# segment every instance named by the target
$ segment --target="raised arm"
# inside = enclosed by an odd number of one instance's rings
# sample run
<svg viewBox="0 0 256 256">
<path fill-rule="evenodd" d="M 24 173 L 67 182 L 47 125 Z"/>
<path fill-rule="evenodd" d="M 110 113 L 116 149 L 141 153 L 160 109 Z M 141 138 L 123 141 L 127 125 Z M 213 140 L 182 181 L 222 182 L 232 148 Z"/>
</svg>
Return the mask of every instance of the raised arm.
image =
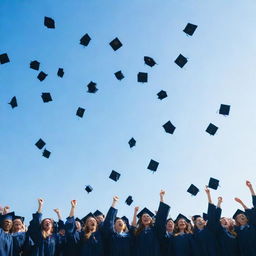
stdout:
<svg viewBox="0 0 256 256">
<path fill-rule="evenodd" d="M 69 216 L 70 218 L 73 217 L 74 217 L 75 213 L 75 209 L 77 205 L 77 201 L 76 200 L 72 200 L 71 203 L 71 208 Z"/>
<path fill-rule="evenodd" d="M 3 209 L 3 215 L 8 214 L 10 211 L 10 206 L 5 206 Z"/>
<path fill-rule="evenodd" d="M 209 186 L 206 186 L 205 191 L 208 199 L 208 203 L 211 204 L 212 204 L 212 200 L 210 190 L 208 187 Z"/>
<path fill-rule="evenodd" d="M 223 201 L 223 198 L 221 196 L 219 197 L 218 198 L 217 208 L 220 208 L 221 210 L 221 205 Z"/>
<path fill-rule="evenodd" d="M 244 209 L 245 210 L 249 209 L 243 202 L 241 199 L 236 197 L 237 198 L 234 198 L 235 201 L 241 205 Z"/>
<path fill-rule="evenodd" d="M 57 214 L 57 216 L 59 221 L 63 219 L 62 218 L 60 210 L 57 208 L 52 210 Z"/>
<path fill-rule="evenodd" d="M 139 209 L 138 205 L 137 207 L 134 208 L 134 212 L 133 219 L 131 225 L 134 227 L 138 226 L 137 225 L 137 216 Z"/>
<path fill-rule="evenodd" d="M 222 213 L 221 205 L 223 201 L 223 199 L 220 195 L 220 197 L 218 197 L 218 201 L 216 211 L 216 221 L 218 221 L 218 223 L 221 217 L 221 211 Z"/>
<path fill-rule="evenodd" d="M 252 185 L 250 181 L 247 180 L 246 183 L 246 185 L 249 189 L 252 196 L 255 196 L 256 195 Z"/>
<path fill-rule="evenodd" d="M 38 201 L 38 208 L 37 213 L 42 213 L 42 212 L 44 201 L 42 198 L 39 198 Z"/>
</svg>

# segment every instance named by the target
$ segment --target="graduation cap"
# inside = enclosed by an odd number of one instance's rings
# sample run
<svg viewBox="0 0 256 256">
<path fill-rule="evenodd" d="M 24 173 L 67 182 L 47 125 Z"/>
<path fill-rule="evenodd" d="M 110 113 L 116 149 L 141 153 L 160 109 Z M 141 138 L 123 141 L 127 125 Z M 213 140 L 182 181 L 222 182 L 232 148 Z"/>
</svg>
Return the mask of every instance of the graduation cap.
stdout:
<svg viewBox="0 0 256 256">
<path fill-rule="evenodd" d="M 192 36 L 193 35 L 195 31 L 198 26 L 190 23 L 188 23 L 184 29 L 183 31 L 188 35 Z"/>
<path fill-rule="evenodd" d="M 79 107 L 77 110 L 76 115 L 80 117 L 81 119 L 83 117 L 85 110 L 84 108 Z"/>
<path fill-rule="evenodd" d="M 208 184 L 208 187 L 213 189 L 216 190 L 217 190 L 217 189 L 219 185 L 219 180 L 216 179 L 211 177 Z"/>
<path fill-rule="evenodd" d="M 128 196 L 128 197 L 125 202 L 129 207 L 133 202 L 132 196 Z"/>
<path fill-rule="evenodd" d="M 48 17 L 44 17 L 44 24 L 47 28 L 54 29 L 55 27 L 55 22 L 52 18 Z"/>
<path fill-rule="evenodd" d="M 191 184 L 189 188 L 188 187 L 187 192 L 194 196 L 196 196 L 199 191 L 199 190 L 195 185 Z"/>
<path fill-rule="evenodd" d="M 195 215 L 192 217 L 194 222 L 198 219 L 196 218 L 198 218 L 202 217 L 199 215 Z"/>
<path fill-rule="evenodd" d="M 210 134 L 211 135 L 215 135 L 216 131 L 217 133 L 218 127 L 211 123 L 210 123 L 206 130 L 206 132 Z"/>
<path fill-rule="evenodd" d="M 183 219 L 188 223 L 192 222 L 187 218 L 187 217 L 182 214 L 179 214 L 175 220 L 174 222 L 176 223 L 181 219 Z"/>
<path fill-rule="evenodd" d="M 125 216 L 121 217 L 121 218 L 125 223 L 128 229 L 130 228 L 129 219 Z"/>
<path fill-rule="evenodd" d="M 117 172 L 113 170 L 112 171 L 109 177 L 111 179 L 114 181 L 118 181 L 121 175 Z"/>
<path fill-rule="evenodd" d="M 163 90 L 161 90 L 161 91 L 157 93 L 158 99 L 162 100 L 163 99 L 167 97 L 167 92 Z"/>
<path fill-rule="evenodd" d="M 203 218 L 206 222 L 208 219 L 208 214 L 204 213 L 203 214 Z"/>
<path fill-rule="evenodd" d="M 95 219 L 95 215 L 94 217 L 93 213 L 90 212 L 90 213 L 86 215 L 86 216 L 81 219 L 82 223 L 84 223 L 85 224 L 87 219 L 91 217 Z"/>
<path fill-rule="evenodd" d="M 50 157 L 51 153 L 51 152 L 46 149 L 44 149 L 43 153 L 43 157 L 48 158 Z"/>
<path fill-rule="evenodd" d="M 9 58 L 7 54 L 8 53 L 3 53 L 5 54 L 0 54 L 0 64 L 4 64 L 10 62 Z"/>
<path fill-rule="evenodd" d="M 14 108 L 18 106 L 16 97 L 14 96 L 8 104 L 10 104 L 12 108 Z"/>
<path fill-rule="evenodd" d="M 47 74 L 42 71 L 38 74 L 37 78 L 41 81 L 43 81 L 47 76 Z"/>
<path fill-rule="evenodd" d="M 48 102 L 52 101 L 52 98 L 50 93 L 42 93 L 42 95 L 41 96 L 44 103 L 48 103 Z"/>
<path fill-rule="evenodd" d="M 229 115 L 230 109 L 230 105 L 221 104 L 219 111 L 219 114 L 225 115 Z"/>
<path fill-rule="evenodd" d="M 91 81 L 87 86 L 88 88 L 88 92 L 91 93 L 95 93 L 99 90 L 96 88 L 96 83 L 95 83 Z"/>
<path fill-rule="evenodd" d="M 80 44 L 84 46 L 88 46 L 88 45 L 91 40 L 90 36 L 87 34 L 85 34 L 80 40 Z"/>
<path fill-rule="evenodd" d="M 13 212 L 8 213 L 3 215 L 0 215 L 0 222 L 4 221 L 5 220 L 11 220 L 12 221 L 15 215 L 15 213 Z"/>
<path fill-rule="evenodd" d="M 85 188 L 85 192 L 86 191 L 89 193 L 93 191 L 93 188 L 89 185 L 88 184 Z"/>
<path fill-rule="evenodd" d="M 114 39 L 109 43 L 113 50 L 115 51 L 119 49 L 121 46 L 122 48 L 122 44 L 120 40 L 116 37 L 115 39 Z"/>
<path fill-rule="evenodd" d="M 159 164 L 160 163 L 151 159 L 149 164 L 147 168 L 148 169 L 154 172 L 157 170 Z"/>
<path fill-rule="evenodd" d="M 63 68 L 59 68 L 57 74 L 58 76 L 62 78 L 64 75 L 64 69 Z"/>
<path fill-rule="evenodd" d="M 75 218 L 75 221 L 77 221 L 81 223 L 82 225 L 82 220 L 78 218 Z"/>
<path fill-rule="evenodd" d="M 153 67 L 156 63 L 154 59 L 150 57 L 146 56 L 144 56 L 144 60 L 145 64 L 151 67 Z"/>
<path fill-rule="evenodd" d="M 137 76 L 137 81 L 140 82 L 144 83 L 148 82 L 148 74 L 144 72 L 139 72 Z"/>
<path fill-rule="evenodd" d="M 235 218 L 240 214 L 244 214 L 245 216 L 245 212 L 239 209 L 238 209 L 233 216 L 233 219 L 237 219 Z"/>
<path fill-rule="evenodd" d="M 40 65 L 40 61 L 39 63 L 36 59 L 35 61 L 31 61 L 30 64 L 30 68 L 35 70 L 39 70 Z"/>
<path fill-rule="evenodd" d="M 13 219 L 13 221 L 18 219 L 21 220 L 22 223 L 24 223 L 25 217 L 19 216 L 14 216 Z"/>
<path fill-rule="evenodd" d="M 97 210 L 92 214 L 96 217 L 101 216 L 101 214 L 104 218 L 104 215 L 101 211 Z"/>
<path fill-rule="evenodd" d="M 114 73 L 115 77 L 119 80 L 122 80 L 124 77 L 123 73 L 121 71 L 117 71 L 119 72 Z"/>
<path fill-rule="evenodd" d="M 41 138 L 35 143 L 35 144 L 37 148 L 41 150 L 46 144 Z"/>
<path fill-rule="evenodd" d="M 148 214 L 152 219 L 154 217 L 154 213 L 149 210 L 149 209 L 145 207 L 145 208 L 142 209 L 137 215 L 138 218 L 141 218 L 143 214 Z"/>
<path fill-rule="evenodd" d="M 136 140 L 133 138 L 131 138 L 128 143 L 130 147 L 131 148 L 135 146 L 136 144 Z"/>
<path fill-rule="evenodd" d="M 181 68 L 183 68 L 187 62 L 188 61 L 186 57 L 184 57 L 181 53 L 176 59 L 174 62 Z"/>
<path fill-rule="evenodd" d="M 168 133 L 173 134 L 176 128 L 169 120 L 168 122 L 163 125 L 163 127 L 166 133 Z"/>
</svg>

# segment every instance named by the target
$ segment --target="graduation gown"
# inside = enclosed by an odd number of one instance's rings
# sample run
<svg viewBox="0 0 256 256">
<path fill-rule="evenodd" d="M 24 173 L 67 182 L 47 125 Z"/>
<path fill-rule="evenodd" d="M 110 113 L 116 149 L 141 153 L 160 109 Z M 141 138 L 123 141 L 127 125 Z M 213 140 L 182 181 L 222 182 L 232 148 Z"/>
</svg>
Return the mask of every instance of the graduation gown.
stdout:
<svg viewBox="0 0 256 256">
<path fill-rule="evenodd" d="M 33 218 L 28 228 L 28 233 L 32 240 L 33 240 L 34 244 L 31 254 L 31 256 L 58 256 L 58 255 L 64 246 L 65 242 L 65 237 L 62 236 L 58 234 L 54 233 L 50 236 L 46 238 L 43 237 L 42 234 L 40 225 L 42 217 L 42 214 L 37 212 L 37 213 L 33 214 Z"/>
<path fill-rule="evenodd" d="M 165 226 L 170 207 L 167 204 L 160 202 L 159 208 L 156 215 L 156 218 L 154 226 L 146 228 L 143 229 L 139 234 L 135 235 L 134 242 L 134 256 L 159 256 L 161 255 L 160 248 L 160 242 L 162 235 L 165 231 L 166 227 Z"/>
<path fill-rule="evenodd" d="M 193 243 L 193 235 L 191 234 L 180 234 L 182 235 L 173 236 L 172 243 L 173 243 L 172 247 L 173 249 L 173 253 L 169 248 L 168 253 L 169 253 L 168 256 L 173 256 L 171 255 L 178 256 L 194 256 Z"/>
<path fill-rule="evenodd" d="M 114 229 L 114 224 L 117 213 L 117 209 L 110 207 L 110 208 L 106 216 L 102 229 L 104 236 L 105 243 L 107 247 L 107 254 L 105 255 L 112 256 L 131 256 L 132 254 L 132 249 L 134 233 L 134 228 L 132 228 L 127 232 L 117 233 Z"/>
<path fill-rule="evenodd" d="M 193 238 L 194 236 L 194 245 L 195 255 L 200 256 L 219 256 L 219 248 L 217 240 L 217 230 L 218 226 L 216 218 L 216 206 L 212 204 L 208 203 L 208 221 L 206 225 L 203 230 L 199 230 L 195 227 Z"/>
<path fill-rule="evenodd" d="M 3 229 L 0 228 L 0 256 L 12 256 L 13 254 L 13 239 L 11 234 L 7 233 L 4 232 Z"/>
<path fill-rule="evenodd" d="M 34 244 L 32 240 L 26 232 L 18 232 L 12 234 L 13 240 L 13 256 L 26 255 L 30 255 L 31 253 L 32 248 Z"/>
<path fill-rule="evenodd" d="M 85 239 L 85 232 L 83 231 L 79 232 L 75 230 L 75 221 L 74 217 L 68 217 L 65 225 L 66 227 L 66 231 L 67 235 L 66 236 L 67 242 L 70 248 L 72 248 L 75 250 L 75 254 L 71 254 L 73 255 L 84 256 L 104 256 L 103 243 L 102 235 L 100 230 L 95 231 L 97 232 L 92 233 L 89 239 Z"/>
</svg>

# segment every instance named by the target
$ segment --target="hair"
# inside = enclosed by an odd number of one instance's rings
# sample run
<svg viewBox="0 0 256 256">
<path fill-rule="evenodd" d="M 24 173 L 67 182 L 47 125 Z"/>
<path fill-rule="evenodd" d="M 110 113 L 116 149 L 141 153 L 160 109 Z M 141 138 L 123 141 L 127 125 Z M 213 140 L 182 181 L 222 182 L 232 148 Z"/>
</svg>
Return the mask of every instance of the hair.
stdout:
<svg viewBox="0 0 256 256">
<path fill-rule="evenodd" d="M 89 229 L 88 224 L 88 220 L 89 222 L 90 217 L 88 218 L 87 219 L 84 225 L 82 230 L 85 232 L 84 239 L 86 240 L 90 239 L 91 236 L 93 232 Z M 96 222 L 96 226 L 97 224 L 98 226 L 97 222 L 98 221 L 94 218 Z M 97 230 L 97 226 L 96 227 Z"/>
<path fill-rule="evenodd" d="M 49 236 L 52 235 L 53 231 L 54 233 L 54 223 L 53 219 L 47 218 L 46 218 L 42 220 L 41 225 L 41 232 L 44 239 L 45 239 Z M 49 234 L 43 229 L 43 225 L 45 220 L 50 220 L 52 224 L 52 228 L 50 234 Z"/>
<path fill-rule="evenodd" d="M 142 229 L 143 231 L 145 227 L 143 223 L 142 222 L 142 216 L 138 221 L 137 226 L 134 233 L 136 237 L 137 236 L 141 233 Z M 154 223 L 153 217 L 152 219 L 149 226 L 152 227 Z"/>
<path fill-rule="evenodd" d="M 125 222 L 122 218 L 116 218 L 114 222 L 114 225 L 118 219 L 119 221 L 119 219 L 123 221 L 124 225 L 124 227 L 122 231 L 124 232 L 128 232 L 128 230 L 127 226 Z"/>
<path fill-rule="evenodd" d="M 185 221 L 186 225 L 184 232 L 186 234 L 192 234 L 193 232 L 192 233 L 192 228 L 191 224 L 190 224 Z M 180 233 L 179 226 L 178 228 L 178 223 L 180 219 L 175 223 L 174 228 L 174 232 L 173 230 L 174 236 L 178 236 Z"/>
<path fill-rule="evenodd" d="M 14 219 L 12 224 L 11 233 L 14 233 L 15 232 L 14 227 L 14 223 L 16 220 L 20 220 L 22 224 L 22 232 L 25 232 L 25 226 L 23 222 L 21 221 L 23 220 L 18 219 Z"/>
<path fill-rule="evenodd" d="M 235 232 L 234 226 L 232 220 L 233 219 L 227 218 L 225 219 L 229 219 L 228 220 L 230 224 L 228 227 L 227 231 L 232 235 L 236 237 L 237 236 L 237 232 Z M 220 217 L 220 220 L 224 218 L 223 216 L 221 219 Z"/>
</svg>

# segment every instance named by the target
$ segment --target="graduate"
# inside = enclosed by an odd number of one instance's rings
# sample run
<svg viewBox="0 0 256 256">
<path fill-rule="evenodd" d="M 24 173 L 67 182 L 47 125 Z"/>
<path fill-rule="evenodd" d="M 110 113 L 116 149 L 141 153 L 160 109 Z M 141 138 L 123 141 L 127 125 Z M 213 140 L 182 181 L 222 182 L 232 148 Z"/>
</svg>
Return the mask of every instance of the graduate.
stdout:
<svg viewBox="0 0 256 256">
<path fill-rule="evenodd" d="M 65 242 L 65 238 L 62 236 L 54 232 L 54 223 L 52 219 L 48 218 L 42 220 L 42 211 L 44 200 L 40 198 L 39 200 L 38 198 L 38 208 L 37 213 L 33 214 L 33 218 L 30 222 L 30 224 L 28 228 L 28 232 L 29 236 L 33 239 L 34 244 L 31 255 L 36 256 L 54 256 L 61 251 L 61 248 L 64 247 Z"/>
<path fill-rule="evenodd" d="M 206 187 L 205 191 L 207 195 L 208 199 L 208 209 L 207 216 L 208 214 L 208 219 L 207 223 L 201 216 L 197 217 L 194 221 L 195 225 L 193 239 L 194 237 L 194 251 L 195 255 L 202 256 L 219 256 L 219 248 L 217 238 L 217 231 L 219 223 L 219 221 L 216 217 L 216 207 L 212 202 L 210 191 L 208 187 Z"/>
<path fill-rule="evenodd" d="M 57 228 L 56 233 L 57 231 L 60 235 L 64 236 L 65 234 L 65 225 L 62 219 L 61 212 L 57 207 L 56 209 L 52 210 L 57 214 L 58 220 L 57 224 Z"/>
<path fill-rule="evenodd" d="M 256 208 L 255 199 L 255 194 L 254 190 L 250 181 L 246 181 L 246 185 L 249 189 L 251 193 L 254 208 L 250 209 L 243 203 L 241 199 L 235 197 L 235 201 L 242 205 L 245 211 L 237 210 L 233 217 L 235 219 L 236 223 L 236 228 L 235 230 L 237 233 L 238 242 L 240 250 L 241 256 L 252 256 L 256 255 L 256 219 L 255 206 Z"/>
<path fill-rule="evenodd" d="M 166 192 L 161 190 L 160 195 L 160 202 L 158 210 L 155 219 L 155 223 L 153 223 L 153 218 L 154 214 L 146 208 L 145 208 L 138 214 L 139 207 L 135 207 L 134 215 L 132 225 L 135 229 L 134 247 L 134 251 L 133 255 L 138 256 L 161 256 L 160 247 L 160 241 L 166 229 L 166 222 L 168 214 L 170 209 L 169 205 L 165 204 L 163 200 Z M 136 217 L 140 218 L 137 225 Z"/>
<path fill-rule="evenodd" d="M 98 226 L 97 221 L 93 214 L 89 214 L 83 218 L 84 226 L 82 231 L 80 232 L 77 231 L 74 217 L 75 209 L 77 204 L 76 200 L 71 200 L 71 209 L 70 214 L 65 224 L 66 234 L 67 241 L 69 246 L 69 251 L 73 252 L 72 256 L 74 255 L 83 256 L 103 256 L 104 254 L 103 245 L 103 241 L 101 231 L 97 229 Z"/>
<path fill-rule="evenodd" d="M 119 199 L 116 195 L 113 199 L 112 205 L 109 210 L 104 221 L 103 225 L 102 230 L 104 234 L 104 238 L 106 241 L 105 245 L 106 244 L 108 245 L 106 249 L 107 251 L 106 255 L 113 256 L 131 256 L 132 254 L 133 239 L 134 233 L 134 228 L 131 228 L 128 232 L 127 226 L 125 222 L 122 218 L 118 218 L 116 217 L 117 213 L 117 209 L 115 207 L 116 203 L 120 200 Z"/>
</svg>

